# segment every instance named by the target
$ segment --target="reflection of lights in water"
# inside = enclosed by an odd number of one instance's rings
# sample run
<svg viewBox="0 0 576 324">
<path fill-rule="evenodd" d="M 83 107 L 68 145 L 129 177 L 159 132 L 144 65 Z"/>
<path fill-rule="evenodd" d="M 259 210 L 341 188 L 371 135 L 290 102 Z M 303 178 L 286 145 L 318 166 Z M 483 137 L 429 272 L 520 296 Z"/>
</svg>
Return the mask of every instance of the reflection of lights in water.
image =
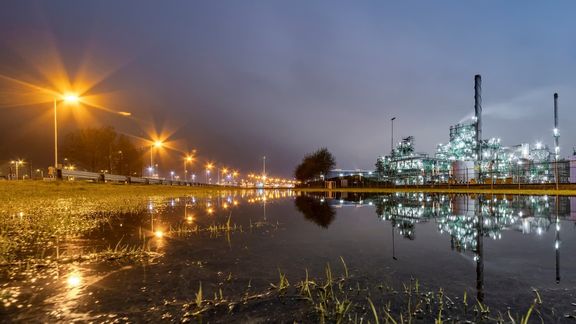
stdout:
<svg viewBox="0 0 576 324">
<path fill-rule="evenodd" d="M 156 230 L 154 233 L 154 236 L 158 238 L 162 238 L 164 236 L 164 232 L 160 230 Z"/>
<path fill-rule="evenodd" d="M 558 250 L 560 245 L 559 241 L 556 241 L 555 244 L 555 249 Z"/>
<path fill-rule="evenodd" d="M 77 273 L 73 273 L 68 276 L 67 281 L 68 286 L 72 288 L 76 288 L 76 287 L 80 286 L 82 279 L 81 281 L 81 276 Z"/>
<path fill-rule="evenodd" d="M 541 227 L 538 227 L 537 229 L 537 233 L 538 235 L 542 235 L 542 231 L 543 232 Z"/>
</svg>

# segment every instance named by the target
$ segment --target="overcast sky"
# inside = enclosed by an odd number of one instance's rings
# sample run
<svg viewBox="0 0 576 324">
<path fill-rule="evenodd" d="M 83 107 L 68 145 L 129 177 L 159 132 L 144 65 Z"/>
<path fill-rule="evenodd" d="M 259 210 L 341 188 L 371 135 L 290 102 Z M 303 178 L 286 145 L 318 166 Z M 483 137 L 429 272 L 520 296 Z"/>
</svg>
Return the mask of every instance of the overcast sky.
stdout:
<svg viewBox="0 0 576 324">
<path fill-rule="evenodd" d="M 39 71 L 51 64 L 56 51 L 72 79 L 85 69 L 104 78 L 91 92 L 114 92 L 114 99 L 106 102 L 108 108 L 133 112 L 134 119 L 123 119 L 108 113 L 94 112 L 94 125 L 112 125 L 124 133 L 144 137 L 147 121 L 174 132 L 170 138 L 189 148 L 195 148 L 202 159 L 215 161 L 247 171 L 261 168 L 261 156 L 266 155 L 270 173 L 289 176 L 304 154 L 325 146 L 335 155 L 339 169 L 373 168 L 376 158 L 390 151 L 390 118 L 395 117 L 395 138 L 414 135 L 417 151 L 433 153 L 438 143 L 448 141 L 448 128 L 473 113 L 473 81 L 475 73 L 483 76 L 484 137 L 500 137 L 505 145 L 542 141 L 552 144 L 553 92 L 559 92 L 562 155 L 571 155 L 576 136 L 575 120 L 576 6 L 573 1 L 393 1 L 116 1 L 17 1 L 0 3 L 0 74 L 50 87 Z M 0 82 L 0 161 L 22 156 L 47 167 L 52 158 L 50 103 L 30 104 L 17 102 L 19 88 L 4 80 Z M 63 115 L 63 132 L 81 126 Z M 178 165 L 164 160 L 166 168 Z"/>
</svg>

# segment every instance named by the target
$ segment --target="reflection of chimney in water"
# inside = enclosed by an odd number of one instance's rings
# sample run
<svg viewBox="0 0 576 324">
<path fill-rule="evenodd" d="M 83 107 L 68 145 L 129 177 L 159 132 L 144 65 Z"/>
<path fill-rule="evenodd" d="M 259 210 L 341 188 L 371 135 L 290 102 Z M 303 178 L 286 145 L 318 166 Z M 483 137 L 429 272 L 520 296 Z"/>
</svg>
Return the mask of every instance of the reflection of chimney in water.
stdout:
<svg viewBox="0 0 576 324">
<path fill-rule="evenodd" d="M 555 227 L 556 231 L 555 244 L 556 269 L 556 284 L 560 283 L 560 242 L 561 244 L 560 237 L 560 230 L 559 209 L 559 204 L 560 204 L 558 195 L 557 197 L 556 195 L 555 203 L 556 207 L 556 222 Z"/>
<path fill-rule="evenodd" d="M 482 202 L 483 198 L 481 194 L 478 198 L 478 203 L 475 209 L 475 213 L 477 218 L 476 239 L 477 239 L 476 252 L 476 272 L 477 276 L 476 280 L 477 296 L 478 301 L 482 303 L 484 299 L 484 274 L 483 235 L 483 224 L 484 222 L 482 212 Z"/>
<path fill-rule="evenodd" d="M 560 283 L 560 255 L 559 251 L 560 239 L 559 223 L 556 224 L 557 227 L 555 244 L 556 268 L 556 283 Z"/>
</svg>

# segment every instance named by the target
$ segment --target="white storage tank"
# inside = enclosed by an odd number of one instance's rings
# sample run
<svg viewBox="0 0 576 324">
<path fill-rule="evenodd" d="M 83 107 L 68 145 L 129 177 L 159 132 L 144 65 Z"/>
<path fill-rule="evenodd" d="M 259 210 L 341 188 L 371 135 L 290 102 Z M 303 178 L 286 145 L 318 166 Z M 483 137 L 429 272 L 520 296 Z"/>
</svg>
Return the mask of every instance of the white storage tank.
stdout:
<svg viewBox="0 0 576 324">
<path fill-rule="evenodd" d="M 474 166 L 474 161 L 452 161 L 452 177 L 456 183 L 468 183 L 472 180 L 477 178 L 476 173 Z"/>
</svg>

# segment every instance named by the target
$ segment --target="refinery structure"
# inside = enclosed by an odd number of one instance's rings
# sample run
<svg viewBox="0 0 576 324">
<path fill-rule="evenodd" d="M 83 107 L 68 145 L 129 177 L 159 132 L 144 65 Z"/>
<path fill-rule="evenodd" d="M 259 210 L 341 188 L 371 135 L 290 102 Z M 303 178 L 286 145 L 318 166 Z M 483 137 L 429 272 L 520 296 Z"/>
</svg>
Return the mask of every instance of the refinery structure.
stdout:
<svg viewBox="0 0 576 324">
<path fill-rule="evenodd" d="M 475 95 L 475 114 L 471 120 L 450 127 L 449 142 L 445 144 L 439 144 L 434 156 L 416 152 L 412 136 L 404 137 L 392 150 L 389 155 L 377 158 L 375 173 L 357 175 L 370 177 L 376 180 L 397 185 L 413 185 L 442 183 L 467 184 L 481 183 L 487 184 L 534 183 L 570 183 L 570 161 L 560 158 L 558 119 L 558 94 L 553 94 L 554 122 L 553 135 L 555 147 L 551 150 L 547 145 L 539 143 L 532 145 L 526 143 L 508 147 L 501 144 L 500 138 L 482 139 L 482 111 L 481 76 L 476 74 L 474 83 Z M 571 176 L 576 178 L 576 174 Z"/>
</svg>

